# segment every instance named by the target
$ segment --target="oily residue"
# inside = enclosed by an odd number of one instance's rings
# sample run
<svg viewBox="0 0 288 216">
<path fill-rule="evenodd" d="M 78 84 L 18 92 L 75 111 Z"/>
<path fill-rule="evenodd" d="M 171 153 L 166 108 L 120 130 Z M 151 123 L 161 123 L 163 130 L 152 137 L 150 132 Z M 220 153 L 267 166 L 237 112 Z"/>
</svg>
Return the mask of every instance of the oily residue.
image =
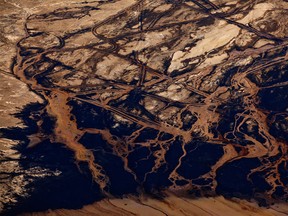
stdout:
<svg viewBox="0 0 288 216">
<path fill-rule="evenodd" d="M 216 193 L 221 195 L 254 198 L 265 203 L 275 199 L 287 199 L 287 96 L 287 45 L 286 38 L 281 37 L 283 28 L 270 32 L 257 28 L 257 23 L 266 12 L 253 18 L 251 10 L 257 12 L 260 6 L 253 2 L 216 5 L 208 1 L 156 1 L 141 0 L 126 2 L 122 9 L 118 3 L 97 2 L 42 14 L 30 15 L 25 24 L 27 36 L 17 44 L 17 55 L 13 68 L 14 74 L 47 101 L 44 112 L 55 119 L 53 132 L 45 137 L 52 143 L 62 143 L 73 152 L 76 163 L 86 163 L 94 184 L 97 184 L 104 195 L 108 196 L 143 191 L 154 194 L 164 190 L 187 191 L 197 196 Z M 253 44 L 262 39 L 269 40 L 270 44 L 255 48 Z M 102 11 L 115 4 L 119 6 L 107 16 Z M 273 3 L 265 5 L 267 11 L 272 10 L 275 5 Z M 43 124 L 40 119 L 37 124 L 40 129 Z M 35 132 L 34 136 L 42 137 Z"/>
</svg>

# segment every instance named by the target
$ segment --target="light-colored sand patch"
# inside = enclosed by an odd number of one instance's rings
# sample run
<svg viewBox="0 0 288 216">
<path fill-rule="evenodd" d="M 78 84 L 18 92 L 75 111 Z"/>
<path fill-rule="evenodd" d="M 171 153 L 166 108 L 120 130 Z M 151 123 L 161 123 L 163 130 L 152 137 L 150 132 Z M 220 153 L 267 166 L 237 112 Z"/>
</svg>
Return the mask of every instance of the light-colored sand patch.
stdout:
<svg viewBox="0 0 288 216">
<path fill-rule="evenodd" d="M 225 23 L 227 22 L 222 21 L 218 23 L 217 27 L 213 28 L 212 30 L 208 32 L 203 35 L 203 39 L 198 42 L 196 46 L 192 48 L 189 52 L 178 51 L 174 53 L 168 72 L 170 73 L 175 70 L 181 69 L 183 67 L 183 63 L 182 62 L 187 59 L 193 58 L 204 54 L 227 44 L 234 38 L 239 34 L 240 29 L 236 26 L 228 24 Z"/>
<path fill-rule="evenodd" d="M 189 50 L 188 52 L 180 50 L 175 52 L 172 59 L 171 64 L 168 70 L 169 74 L 170 73 L 175 70 L 178 70 L 184 67 L 183 62 L 185 60 L 196 57 L 226 45 L 238 35 L 241 29 L 234 25 L 228 24 L 224 21 L 220 21 L 217 26 L 208 32 L 203 35 L 203 39 L 198 42 L 196 46 Z M 260 3 L 255 5 L 253 10 L 244 17 L 239 22 L 243 24 L 247 24 L 264 16 L 266 12 L 274 7 L 274 5 L 270 3 Z M 219 57 L 216 59 L 219 60 L 217 64 L 221 62 Z M 223 55 L 223 60 L 225 59 Z"/>
<path fill-rule="evenodd" d="M 133 67 L 130 63 L 130 62 L 123 60 L 112 55 L 108 55 L 110 56 L 104 57 L 104 60 L 97 64 L 97 68 L 96 73 L 98 75 L 102 78 L 110 80 L 116 80 L 120 79 L 125 72 L 125 71 L 132 70 L 136 70 L 137 68 L 138 67 L 134 65 Z"/>
<path fill-rule="evenodd" d="M 33 29 L 36 31 L 49 32 L 59 36 L 63 36 L 69 32 L 75 32 L 78 28 L 78 30 L 88 28 L 106 19 L 111 16 L 115 15 L 124 9 L 136 3 L 136 0 L 119 0 L 108 4 L 104 4 L 98 7 L 100 9 L 88 12 L 91 15 L 84 16 L 78 19 L 73 19 L 53 20 L 49 22 L 49 25 L 47 25 L 47 20 L 42 20 L 30 22 L 28 28 Z M 65 29 L 65 31 L 62 30 Z"/>
<path fill-rule="evenodd" d="M 23 107 L 29 103 L 42 102 L 44 101 L 37 95 L 29 90 L 26 84 L 23 83 L 11 75 L 11 76 L 0 73 L 1 86 L 0 89 L 0 128 L 11 127 L 15 126 L 24 127 L 24 126 L 19 119 L 12 115 L 20 111 Z"/>
<path fill-rule="evenodd" d="M 247 24 L 253 21 L 263 17 L 265 13 L 269 10 L 273 9 L 274 5 L 271 3 L 259 3 L 254 6 L 254 10 L 250 11 L 244 18 L 238 21 L 238 22 L 243 24 Z"/>
<path fill-rule="evenodd" d="M 221 63 L 223 60 L 228 58 L 228 54 L 226 53 L 222 53 L 224 54 L 214 56 L 206 59 L 203 63 L 198 66 L 198 68 L 206 68 L 204 67 L 215 65 Z"/>
<path fill-rule="evenodd" d="M 145 40 L 143 40 L 128 42 L 124 47 L 123 45 L 124 49 L 120 50 L 119 53 L 123 55 L 126 55 L 130 53 L 134 50 L 138 50 L 138 51 L 153 45 L 154 46 L 157 44 L 162 42 L 168 38 L 172 36 L 172 35 L 169 29 L 166 29 L 166 30 L 159 32 L 151 32 L 143 34 L 143 38 L 145 38 Z"/>
<path fill-rule="evenodd" d="M 162 12 L 167 10 L 171 8 L 172 4 L 164 4 L 162 5 L 161 5 L 153 10 L 155 11 L 153 12 Z"/>
<path fill-rule="evenodd" d="M 259 48 L 268 44 L 273 44 L 273 42 L 269 40 L 265 39 L 261 39 L 259 40 L 255 43 L 254 48 Z"/>
<path fill-rule="evenodd" d="M 156 94 L 158 95 L 166 98 L 169 99 L 176 101 L 182 101 L 188 98 L 190 93 L 189 91 L 185 89 L 181 86 L 176 84 L 173 84 L 169 86 L 166 91 L 164 91 Z"/>
</svg>

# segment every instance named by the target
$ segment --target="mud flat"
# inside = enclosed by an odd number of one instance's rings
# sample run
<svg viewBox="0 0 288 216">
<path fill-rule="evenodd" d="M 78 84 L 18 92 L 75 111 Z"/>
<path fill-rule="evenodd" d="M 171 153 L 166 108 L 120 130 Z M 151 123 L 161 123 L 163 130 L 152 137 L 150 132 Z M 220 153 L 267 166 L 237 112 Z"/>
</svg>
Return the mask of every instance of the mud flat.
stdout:
<svg viewBox="0 0 288 216">
<path fill-rule="evenodd" d="M 287 204 L 278 204 L 270 208 L 260 207 L 255 203 L 237 199 L 231 201 L 222 197 L 193 199 L 170 195 L 161 200 L 149 197 L 129 197 L 121 199 L 105 199 L 94 204 L 85 206 L 79 210 L 69 210 L 65 209 L 51 210 L 44 212 L 23 214 L 23 216 L 37 216 L 46 215 L 50 216 L 65 215 L 78 215 L 82 216 L 87 215 L 93 215 L 97 216 L 103 215 L 108 216 L 133 215 L 146 216 L 144 215 L 161 216 L 169 215 L 177 216 L 204 215 L 202 216 L 215 215 L 223 215 L 223 212 L 228 215 L 243 216 L 249 215 L 254 216 L 282 216 L 287 215 Z"/>
</svg>

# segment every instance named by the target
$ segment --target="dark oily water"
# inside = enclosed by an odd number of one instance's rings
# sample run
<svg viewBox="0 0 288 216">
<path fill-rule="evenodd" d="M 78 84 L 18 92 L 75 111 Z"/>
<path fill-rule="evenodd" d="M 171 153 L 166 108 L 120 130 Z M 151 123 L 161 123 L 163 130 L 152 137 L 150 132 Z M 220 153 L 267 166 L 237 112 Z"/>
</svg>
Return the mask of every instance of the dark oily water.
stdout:
<svg viewBox="0 0 288 216">
<path fill-rule="evenodd" d="M 186 192 L 192 196 L 222 195 L 256 200 L 263 205 L 268 205 L 276 201 L 287 201 L 288 172 L 287 167 L 288 109 L 288 75 L 286 31 L 285 2 L 258 3 L 243 1 L 218 1 L 178 1 L 151 1 L 147 0 L 125 1 L 113 1 L 81 2 L 30 15 L 25 22 L 26 36 L 17 43 L 17 53 L 12 68 L 13 74 L 45 100 L 45 104 L 29 104 L 18 116 L 28 126 L 24 129 L 16 128 L 0 129 L 3 137 L 21 141 L 16 150 L 22 154 L 18 162 L 19 170 L 8 174 L 1 180 L 6 181 L 12 176 L 20 176 L 25 196 L 16 196 L 14 202 L 7 202 L 4 214 L 60 208 L 77 208 L 105 197 L 120 197 L 126 194 L 137 194 L 147 193 L 160 197 L 163 191 Z"/>
</svg>

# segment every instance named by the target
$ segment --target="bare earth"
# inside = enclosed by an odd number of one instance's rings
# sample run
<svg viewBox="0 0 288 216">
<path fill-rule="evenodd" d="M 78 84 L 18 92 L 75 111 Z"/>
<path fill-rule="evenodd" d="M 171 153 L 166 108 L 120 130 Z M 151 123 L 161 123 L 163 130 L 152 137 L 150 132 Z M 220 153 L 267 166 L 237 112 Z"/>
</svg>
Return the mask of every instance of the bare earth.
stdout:
<svg viewBox="0 0 288 216">
<path fill-rule="evenodd" d="M 216 0 L 156 0 L 117 0 L 113 1 L 75 0 L 0 0 L 0 214 L 47 215 L 221 215 L 287 215 L 288 209 L 288 111 L 287 16 L 288 4 L 285 0 L 242 1 Z"/>
</svg>

